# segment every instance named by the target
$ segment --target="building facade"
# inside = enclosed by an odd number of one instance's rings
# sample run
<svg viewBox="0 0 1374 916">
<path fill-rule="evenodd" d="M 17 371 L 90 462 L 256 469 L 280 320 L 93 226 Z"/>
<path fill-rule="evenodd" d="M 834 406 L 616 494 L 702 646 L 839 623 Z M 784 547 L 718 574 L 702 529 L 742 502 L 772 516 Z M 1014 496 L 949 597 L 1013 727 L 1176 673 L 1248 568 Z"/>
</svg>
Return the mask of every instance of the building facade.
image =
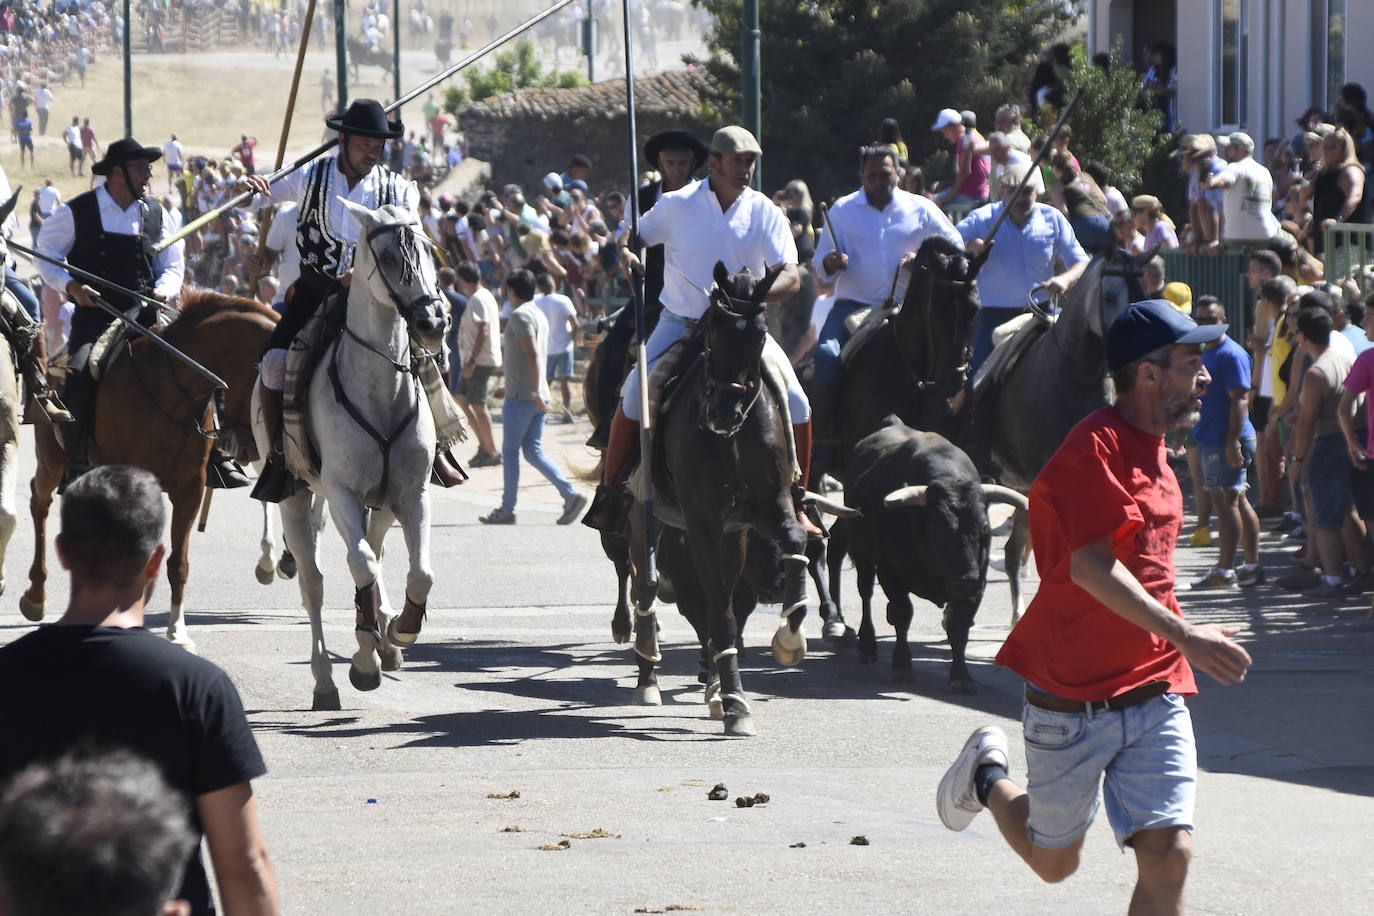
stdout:
<svg viewBox="0 0 1374 916">
<path fill-rule="evenodd" d="M 1374 55 L 1359 52 L 1362 42 L 1374 39 L 1374 0 L 1089 0 L 1087 42 L 1091 54 L 1110 50 L 1114 42 L 1121 39 L 1126 55 L 1143 72 L 1149 65 L 1149 48 L 1163 40 L 1177 49 L 1178 109 L 1179 124 L 1187 131 L 1221 133 L 1243 128 L 1261 142 L 1266 138 L 1292 136 L 1299 116 L 1312 105 L 1330 111 L 1342 84 L 1355 81 L 1374 93 Z"/>
</svg>

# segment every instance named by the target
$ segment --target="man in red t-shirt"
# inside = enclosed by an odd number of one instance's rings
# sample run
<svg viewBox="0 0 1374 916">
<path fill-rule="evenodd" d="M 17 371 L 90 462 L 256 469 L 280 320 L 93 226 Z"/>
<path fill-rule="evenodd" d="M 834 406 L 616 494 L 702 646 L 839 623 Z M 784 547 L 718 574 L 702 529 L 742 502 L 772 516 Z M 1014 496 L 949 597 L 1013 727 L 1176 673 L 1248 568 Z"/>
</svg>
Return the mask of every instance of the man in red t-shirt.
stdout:
<svg viewBox="0 0 1374 916">
<path fill-rule="evenodd" d="M 241 142 L 231 149 L 231 156 L 237 156 L 242 163 L 247 174 L 251 176 L 255 174 L 254 150 L 258 142 L 257 138 L 241 134 Z"/>
<path fill-rule="evenodd" d="M 1026 790 L 1008 778 L 1007 738 L 997 726 L 977 729 L 939 786 L 937 809 L 947 828 L 961 831 L 984 806 L 990 808 L 1006 841 L 1044 881 L 1058 882 L 1076 871 L 1084 837 L 1103 799 L 1118 844 L 1134 847 L 1139 867 L 1132 912 L 1180 912 L 1190 853 L 1197 756 L 1185 697 L 1197 693 L 1190 662 L 1224 684 L 1241 682 L 1252 660 L 1231 638 L 1240 628 L 1188 624 L 1175 599 L 1173 553 L 1182 523 L 1181 489 L 1167 461 L 1164 433 L 1194 426 L 1209 376 L 1202 364 L 1202 346 L 1226 331 L 1221 325 L 1198 326 L 1162 299 L 1132 305 L 1109 329 L 1104 344 L 1118 400 L 1081 420 L 1038 476 L 1030 492 L 1031 536 L 1042 585 L 996 659 L 1027 680 L 1023 720 L 1028 769 Z"/>
</svg>

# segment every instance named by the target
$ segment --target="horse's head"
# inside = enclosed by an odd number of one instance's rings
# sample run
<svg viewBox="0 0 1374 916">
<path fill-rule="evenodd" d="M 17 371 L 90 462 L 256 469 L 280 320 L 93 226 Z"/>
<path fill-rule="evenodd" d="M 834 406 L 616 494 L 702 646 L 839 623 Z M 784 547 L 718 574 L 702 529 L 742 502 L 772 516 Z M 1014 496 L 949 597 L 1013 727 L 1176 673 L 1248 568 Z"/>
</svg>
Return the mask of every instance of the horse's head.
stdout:
<svg viewBox="0 0 1374 916">
<path fill-rule="evenodd" d="M 703 317 L 705 397 L 703 403 L 702 425 L 718 435 L 729 437 L 738 432 L 762 389 L 761 358 L 767 335 L 764 300 L 782 268 L 769 269 L 762 278 L 756 278 L 747 269 L 732 275 L 718 261 L 714 273 L 715 284 L 710 293 L 711 304 Z"/>
<path fill-rule="evenodd" d="M 1100 338 L 1105 338 L 1106 329 L 1133 303 L 1147 298 L 1143 283 L 1143 266 L 1156 254 L 1156 249 L 1134 256 L 1121 248 L 1111 248 L 1103 256 L 1097 266 L 1100 273 L 1100 297 L 1097 303 L 1098 307 L 1089 309 L 1088 318 L 1090 330 Z"/>
<path fill-rule="evenodd" d="M 406 324 L 411 337 L 422 349 L 436 351 L 442 346 L 447 318 L 437 286 L 437 278 L 430 251 L 432 244 L 424 234 L 422 226 L 409 211 L 400 206 L 390 205 L 374 211 L 344 199 L 343 203 L 358 222 L 362 230 L 355 254 L 353 283 L 365 283 L 374 301 L 393 305 Z"/>
<path fill-rule="evenodd" d="M 947 397 L 952 397 L 965 383 L 973 351 L 974 333 L 980 302 L 975 280 L 990 252 L 990 246 L 971 259 L 964 249 L 941 236 L 931 236 L 922 243 L 913 266 L 913 274 L 896 321 L 895 330 L 915 381 L 920 388 L 933 387 Z"/>
</svg>

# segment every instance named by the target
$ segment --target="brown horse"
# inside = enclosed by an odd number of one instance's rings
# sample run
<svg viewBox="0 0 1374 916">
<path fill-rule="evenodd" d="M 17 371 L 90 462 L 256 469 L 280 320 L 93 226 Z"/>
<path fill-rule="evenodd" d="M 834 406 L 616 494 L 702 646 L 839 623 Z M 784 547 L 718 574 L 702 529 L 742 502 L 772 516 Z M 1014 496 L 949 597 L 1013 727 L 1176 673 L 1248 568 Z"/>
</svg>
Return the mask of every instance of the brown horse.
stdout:
<svg viewBox="0 0 1374 916">
<path fill-rule="evenodd" d="M 194 645 L 182 626 L 184 591 L 189 569 L 188 553 L 190 532 L 205 491 L 206 469 L 214 434 L 209 407 L 214 390 L 211 383 L 149 341 L 135 338 L 107 370 L 96 393 L 94 435 L 90 453 L 92 465 L 125 464 L 141 467 L 156 475 L 172 503 L 171 554 L 166 568 L 172 596 L 166 637 L 193 651 Z M 183 295 L 180 315 L 161 332 L 163 338 L 224 380 L 228 386 L 220 422 L 225 426 L 249 426 L 249 398 L 259 355 L 277 321 L 277 313 L 256 301 L 195 289 Z M 30 586 L 20 600 L 21 611 L 31 620 L 42 619 L 46 594 L 46 521 L 66 457 L 51 425 L 43 420 L 35 426 L 37 470 L 31 485 L 31 511 L 35 529 L 35 555 L 30 571 Z"/>
</svg>

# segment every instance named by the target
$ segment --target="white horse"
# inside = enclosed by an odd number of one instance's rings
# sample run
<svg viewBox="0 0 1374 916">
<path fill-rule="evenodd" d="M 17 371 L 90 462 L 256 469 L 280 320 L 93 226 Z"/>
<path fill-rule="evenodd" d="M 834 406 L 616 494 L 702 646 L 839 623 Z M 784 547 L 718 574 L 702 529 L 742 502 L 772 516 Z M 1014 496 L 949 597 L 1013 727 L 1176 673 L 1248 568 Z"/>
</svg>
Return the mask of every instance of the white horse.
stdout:
<svg viewBox="0 0 1374 916">
<path fill-rule="evenodd" d="M 381 671 L 399 668 L 402 647 L 413 644 L 419 633 L 433 579 L 429 550 L 430 503 L 427 486 L 436 446 L 435 424 L 414 368 L 441 348 L 446 320 L 424 231 L 411 212 L 394 205 L 375 211 L 343 201 L 362 229 L 356 251 L 343 332 L 329 346 L 308 389 L 307 433 L 321 457 L 320 473 L 306 475 L 309 487 L 281 503 L 284 537 L 298 564 L 299 584 L 312 629 L 311 669 L 315 680 L 313 710 L 338 710 L 340 703 L 324 641 L 322 622 L 323 578 L 318 564 L 324 500 L 344 542 L 355 589 L 357 651 L 353 656 L 348 677 L 357 690 L 373 690 L 380 685 Z M 393 520 L 399 520 L 410 557 L 403 614 L 394 617 L 381 582 L 382 543 Z M 259 407 L 254 409 L 254 432 L 261 454 L 268 454 L 268 442 Z M 413 352 L 412 341 L 425 352 Z"/>
</svg>

